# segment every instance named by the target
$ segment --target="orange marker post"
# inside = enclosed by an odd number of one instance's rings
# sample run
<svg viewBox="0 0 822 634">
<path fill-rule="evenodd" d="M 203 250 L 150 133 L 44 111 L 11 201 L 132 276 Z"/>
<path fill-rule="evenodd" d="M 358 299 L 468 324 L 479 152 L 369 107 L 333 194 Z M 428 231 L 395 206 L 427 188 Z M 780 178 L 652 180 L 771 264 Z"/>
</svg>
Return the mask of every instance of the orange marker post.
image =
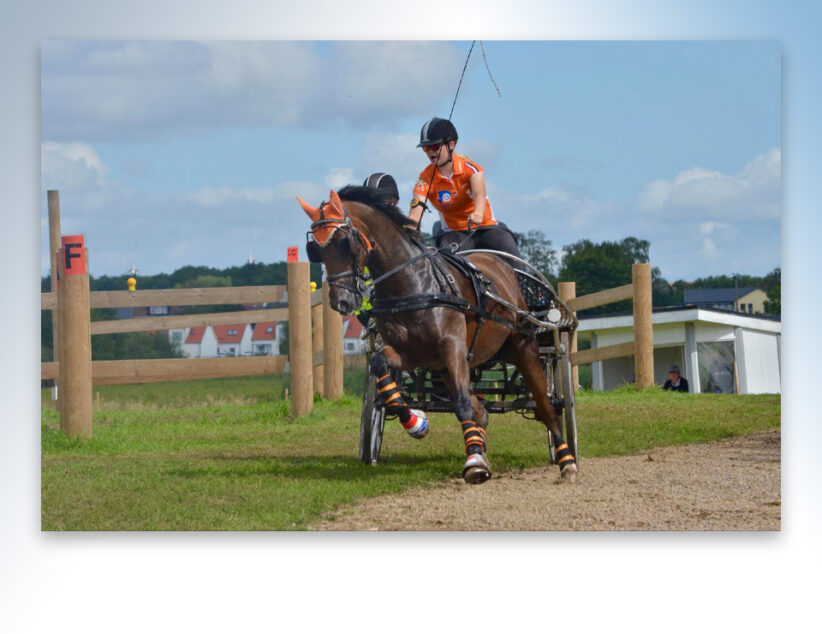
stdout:
<svg viewBox="0 0 822 634">
<path fill-rule="evenodd" d="M 88 438 L 92 437 L 92 383 L 89 280 L 87 254 L 83 235 L 62 236 L 58 265 L 59 269 L 58 306 L 60 325 L 60 345 L 59 384 L 61 389 L 60 398 L 60 425 L 63 432 L 70 436 L 82 436 Z"/>
</svg>

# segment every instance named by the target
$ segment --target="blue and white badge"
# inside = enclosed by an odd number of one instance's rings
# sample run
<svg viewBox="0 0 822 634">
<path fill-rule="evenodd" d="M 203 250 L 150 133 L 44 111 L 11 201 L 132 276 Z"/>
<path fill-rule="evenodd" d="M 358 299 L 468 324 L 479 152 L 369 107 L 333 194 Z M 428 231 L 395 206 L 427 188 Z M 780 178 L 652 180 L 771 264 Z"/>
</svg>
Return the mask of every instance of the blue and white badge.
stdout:
<svg viewBox="0 0 822 634">
<path fill-rule="evenodd" d="M 448 203 L 451 201 L 452 195 L 450 191 L 445 190 L 437 192 L 438 198 L 439 203 Z"/>
</svg>

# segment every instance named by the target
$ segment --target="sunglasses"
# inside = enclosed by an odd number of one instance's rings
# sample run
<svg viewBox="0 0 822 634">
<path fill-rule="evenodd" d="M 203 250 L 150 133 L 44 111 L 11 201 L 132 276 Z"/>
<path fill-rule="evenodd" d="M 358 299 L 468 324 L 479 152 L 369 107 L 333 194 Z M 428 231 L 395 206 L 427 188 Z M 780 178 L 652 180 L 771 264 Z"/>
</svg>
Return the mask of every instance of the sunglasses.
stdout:
<svg viewBox="0 0 822 634">
<path fill-rule="evenodd" d="M 443 144 L 441 143 L 433 143 L 435 144 L 425 145 L 427 146 L 422 146 L 422 150 L 427 153 L 430 151 L 437 152 L 439 151 Z"/>
</svg>

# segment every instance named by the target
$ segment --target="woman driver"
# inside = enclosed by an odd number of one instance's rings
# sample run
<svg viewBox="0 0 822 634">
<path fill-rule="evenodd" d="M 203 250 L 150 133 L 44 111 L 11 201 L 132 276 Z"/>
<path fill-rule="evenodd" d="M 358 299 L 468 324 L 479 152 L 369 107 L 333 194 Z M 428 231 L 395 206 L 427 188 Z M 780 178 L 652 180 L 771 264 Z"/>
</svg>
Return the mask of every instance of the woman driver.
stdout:
<svg viewBox="0 0 822 634">
<path fill-rule="evenodd" d="M 419 147 L 423 149 L 430 163 L 420 174 L 414 190 L 409 217 L 419 225 L 427 200 L 439 211 L 443 233 L 434 237 L 439 248 L 449 248 L 453 251 L 480 248 L 504 251 L 522 259 L 513 235 L 494 218 L 490 202 L 487 198 L 483 169 L 479 164 L 464 156 L 454 152 L 458 137 L 455 127 L 449 120 L 434 117 L 424 124 L 421 130 Z M 467 238 L 469 229 L 477 229 L 471 237 Z"/>
</svg>

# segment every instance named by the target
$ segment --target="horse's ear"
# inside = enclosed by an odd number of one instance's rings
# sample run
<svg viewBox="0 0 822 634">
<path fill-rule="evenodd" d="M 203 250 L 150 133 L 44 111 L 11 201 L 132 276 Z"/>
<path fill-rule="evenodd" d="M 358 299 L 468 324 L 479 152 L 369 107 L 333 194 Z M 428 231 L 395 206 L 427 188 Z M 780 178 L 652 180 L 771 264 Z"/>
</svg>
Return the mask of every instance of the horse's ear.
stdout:
<svg viewBox="0 0 822 634">
<path fill-rule="evenodd" d="M 344 218 L 344 213 L 342 203 L 340 198 L 336 191 L 332 189 L 329 196 L 330 205 L 333 211 L 334 212 L 328 215 L 332 217 L 341 219 Z"/>
<path fill-rule="evenodd" d="M 305 213 L 310 217 L 313 222 L 317 222 L 320 218 L 320 212 L 319 208 L 313 207 L 298 196 L 297 195 L 297 199 Z"/>
</svg>

